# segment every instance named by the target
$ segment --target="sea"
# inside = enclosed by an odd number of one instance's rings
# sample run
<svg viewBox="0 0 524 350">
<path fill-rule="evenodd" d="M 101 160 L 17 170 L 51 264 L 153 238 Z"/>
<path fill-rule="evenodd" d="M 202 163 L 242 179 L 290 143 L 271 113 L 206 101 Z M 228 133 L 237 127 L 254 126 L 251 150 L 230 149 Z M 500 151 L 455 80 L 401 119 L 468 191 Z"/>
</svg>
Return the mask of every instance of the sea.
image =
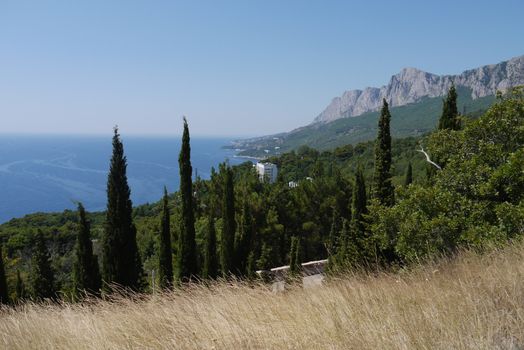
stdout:
<svg viewBox="0 0 524 350">
<path fill-rule="evenodd" d="M 105 137 L 100 136 L 0 135 L 0 223 L 35 212 L 60 212 L 66 209 L 75 209 L 78 202 L 82 202 L 88 211 L 100 211 L 106 208 L 106 182 L 112 150 L 112 135 Z M 155 137 L 123 136 L 124 151 L 128 162 L 127 174 L 133 205 L 155 202 L 161 198 L 165 185 L 170 193 L 178 190 L 179 184 L 178 156 L 181 143 L 181 137 Z M 191 137 L 191 155 L 194 177 L 209 178 L 212 167 L 218 168 L 218 164 L 227 160 L 232 166 L 247 160 L 235 156 L 235 150 L 221 148 L 230 143 L 231 139 L 206 137 Z"/>
</svg>

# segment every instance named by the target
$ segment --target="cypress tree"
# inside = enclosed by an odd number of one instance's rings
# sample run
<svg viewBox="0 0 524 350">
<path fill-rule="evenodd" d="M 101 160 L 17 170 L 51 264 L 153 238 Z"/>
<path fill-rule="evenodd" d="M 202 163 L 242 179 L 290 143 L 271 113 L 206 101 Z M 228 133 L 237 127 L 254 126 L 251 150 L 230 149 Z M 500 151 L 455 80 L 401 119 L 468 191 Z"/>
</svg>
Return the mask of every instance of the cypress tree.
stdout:
<svg viewBox="0 0 524 350">
<path fill-rule="evenodd" d="M 3 256 L 2 246 L 0 243 L 0 304 L 7 304 L 9 301 L 9 296 L 7 283 L 4 265 Z"/>
<path fill-rule="evenodd" d="M 346 268 L 351 266 L 355 266 L 361 262 L 362 253 L 359 242 L 359 237 L 356 236 L 356 231 L 350 221 L 343 219 L 341 232 L 340 234 L 341 244 L 338 250 L 336 258 L 336 266 L 340 268 Z"/>
<path fill-rule="evenodd" d="M 184 116 L 184 126 L 181 150 L 179 156 L 180 184 L 181 206 L 182 212 L 180 234 L 178 242 L 178 253 L 177 257 L 178 267 L 178 279 L 181 281 L 187 281 L 197 273 L 196 245 L 195 240 L 195 225 L 193 202 L 192 177 L 192 169 L 190 157 L 190 138 L 187 120 Z"/>
<path fill-rule="evenodd" d="M 101 285 L 100 275 L 98 261 L 96 255 L 93 255 L 93 248 L 90 233 L 90 224 L 86 218 L 86 214 L 83 206 L 80 202 L 78 205 L 78 215 L 79 217 L 73 267 L 73 292 L 75 297 L 78 298 L 81 292 L 87 292 L 96 294 L 99 292 Z"/>
<path fill-rule="evenodd" d="M 17 268 L 16 284 L 15 289 L 17 303 L 25 299 L 26 295 L 26 291 L 25 286 L 20 274 L 20 272 Z"/>
<path fill-rule="evenodd" d="M 353 189 L 352 202 L 352 221 L 359 235 L 361 236 L 365 233 L 364 220 L 364 215 L 367 214 L 367 204 L 366 185 L 362 169 L 359 165 L 355 177 L 355 184 Z"/>
<path fill-rule="evenodd" d="M 235 215 L 234 193 L 233 176 L 232 169 L 227 165 L 222 167 L 224 173 L 223 176 L 224 184 L 223 191 L 224 189 L 222 204 L 222 211 L 223 227 L 221 239 L 221 251 L 220 258 L 222 274 L 226 276 L 233 271 L 234 251 L 234 240 L 236 228 Z"/>
<path fill-rule="evenodd" d="M 296 249 L 297 241 L 296 237 L 292 237 L 291 240 L 291 246 L 289 256 L 290 256 L 289 265 L 289 270 L 291 274 L 295 274 L 298 270 L 298 268 L 296 260 Z"/>
<path fill-rule="evenodd" d="M 35 299 L 55 298 L 54 275 L 51 265 L 50 256 L 46 246 L 43 234 L 41 230 L 38 230 L 35 238 L 31 262 L 30 279 L 32 295 Z"/>
<path fill-rule="evenodd" d="M 361 263 L 361 260 L 368 255 L 368 237 L 366 233 L 365 216 L 368 212 L 367 207 L 367 201 L 366 186 L 362 168 L 359 166 L 355 175 L 355 184 L 353 189 L 352 204 L 352 213 L 351 222 L 347 224 L 349 232 L 347 234 L 349 241 L 345 241 L 346 260 L 349 260 L 349 264 L 354 265 Z"/>
<path fill-rule="evenodd" d="M 202 278 L 208 278 L 213 279 L 217 277 L 218 273 L 218 265 L 216 241 L 215 223 L 215 219 L 211 216 L 208 220 L 208 224 L 206 232 L 204 251 L 204 257 L 202 273 Z"/>
<path fill-rule="evenodd" d="M 339 242 L 339 237 L 341 226 L 341 218 L 339 213 L 336 207 L 333 208 L 333 209 L 331 229 L 329 235 L 327 245 L 328 255 L 332 255 L 336 252 Z"/>
<path fill-rule="evenodd" d="M 301 266 L 301 246 L 300 239 L 297 237 L 292 237 L 291 241 L 290 258 L 290 272 L 292 275 L 296 275 L 300 270 Z"/>
<path fill-rule="evenodd" d="M 168 205 L 168 195 L 166 187 L 164 187 L 164 193 L 162 203 L 162 210 L 159 249 L 159 278 L 160 288 L 166 288 L 171 286 L 173 281 L 173 272 L 172 251 L 171 242 L 170 219 L 170 213 Z"/>
<path fill-rule="evenodd" d="M 460 122 L 458 114 L 457 101 L 457 93 L 454 84 L 452 84 L 445 99 L 443 101 L 443 105 L 441 117 L 440 116 L 438 127 L 441 130 L 447 129 L 452 130 L 460 130 Z"/>
<path fill-rule="evenodd" d="M 405 186 L 409 186 L 413 181 L 412 166 L 410 161 L 408 164 L 408 166 L 406 172 L 404 183 Z"/>
<path fill-rule="evenodd" d="M 252 215 L 250 211 L 249 204 L 247 199 L 247 195 L 244 195 L 241 217 L 237 235 L 235 236 L 234 249 L 235 261 L 234 266 L 235 264 L 234 270 L 238 272 L 242 275 L 245 275 L 247 268 L 247 263 L 248 255 L 251 249 L 253 225 L 252 220 Z"/>
<path fill-rule="evenodd" d="M 252 249 L 249 254 L 247 260 L 246 275 L 248 279 L 252 279 L 256 277 L 256 267 L 255 269 L 256 264 L 255 253 Z"/>
<path fill-rule="evenodd" d="M 112 144 L 113 150 L 107 184 L 107 205 L 105 231 L 102 240 L 102 259 L 103 263 L 102 276 L 106 289 L 112 283 L 131 289 L 137 290 L 141 288 L 142 266 L 136 240 L 136 228 L 132 219 L 132 205 L 126 172 L 127 168 L 127 161 L 124 154 L 124 150 L 117 127 L 115 127 Z"/>
<path fill-rule="evenodd" d="M 392 161 L 391 150 L 391 145 L 390 124 L 391 116 L 389 111 L 388 104 L 384 98 L 378 125 L 378 132 L 375 148 L 374 190 L 374 194 L 381 204 L 388 206 L 394 205 L 394 190 L 391 181 L 391 165 Z"/>
</svg>

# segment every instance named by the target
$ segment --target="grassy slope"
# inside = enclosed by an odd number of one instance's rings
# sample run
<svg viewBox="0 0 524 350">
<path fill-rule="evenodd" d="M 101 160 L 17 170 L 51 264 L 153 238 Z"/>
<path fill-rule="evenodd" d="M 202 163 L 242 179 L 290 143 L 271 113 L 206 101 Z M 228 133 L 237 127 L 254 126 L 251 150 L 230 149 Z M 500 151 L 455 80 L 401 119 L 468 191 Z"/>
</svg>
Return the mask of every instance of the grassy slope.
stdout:
<svg viewBox="0 0 524 350">
<path fill-rule="evenodd" d="M 326 124 L 314 124 L 303 127 L 284 135 L 280 140 L 268 139 L 264 141 L 262 149 L 256 150 L 254 145 L 246 145 L 249 147 L 239 155 L 256 156 L 265 156 L 263 149 L 274 150 L 274 146 L 280 146 L 279 152 L 285 152 L 306 145 L 321 150 L 329 149 L 347 144 L 353 144 L 374 139 L 376 135 L 376 129 L 379 112 L 369 112 L 356 117 L 343 118 Z M 437 124 L 442 108 L 442 97 L 435 98 L 425 98 L 420 102 L 390 109 L 392 116 L 391 128 L 393 137 L 398 138 L 410 136 L 417 136 L 432 131 Z M 487 109 L 494 101 L 494 96 L 489 96 L 473 100 L 470 97 L 471 92 L 463 88 L 458 88 L 458 103 L 459 111 L 464 111 L 469 114 Z"/>
<path fill-rule="evenodd" d="M 524 342 L 524 244 L 517 243 L 501 250 L 482 255 L 466 252 L 449 261 L 443 260 L 396 273 L 377 273 L 373 275 L 348 275 L 312 289 L 293 288 L 283 294 L 273 294 L 264 286 L 250 286 L 233 282 L 221 282 L 209 287 L 197 285 L 187 289 L 150 297 L 97 302 L 81 305 L 42 306 L 29 304 L 16 309 L 3 308 L 0 312 L 0 335 L 3 346 L 10 349 L 100 349 L 143 348 L 220 349 L 512 349 Z"/>
</svg>

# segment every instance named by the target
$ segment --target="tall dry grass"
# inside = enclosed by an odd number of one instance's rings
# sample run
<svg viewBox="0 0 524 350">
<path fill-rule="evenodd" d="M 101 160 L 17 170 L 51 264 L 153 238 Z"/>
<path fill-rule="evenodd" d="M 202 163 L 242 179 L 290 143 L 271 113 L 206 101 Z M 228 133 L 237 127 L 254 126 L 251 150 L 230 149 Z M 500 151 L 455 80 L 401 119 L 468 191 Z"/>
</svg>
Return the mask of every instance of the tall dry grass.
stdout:
<svg viewBox="0 0 524 350">
<path fill-rule="evenodd" d="M 241 283 L 220 283 L 210 286 L 196 286 L 171 293 L 133 300 L 120 299 L 87 304 L 39 305 L 29 304 L 17 309 L 3 309 L 0 314 L 0 346 L 9 349 L 278 349 L 517 349 L 524 343 L 524 245 L 519 243 L 509 247 L 480 256 L 470 252 L 462 253 L 455 259 L 429 263 L 401 273 L 382 273 L 371 276 L 354 275 L 330 281 L 321 287 L 306 290 L 296 287 L 284 293 L 274 294 L 263 286 L 252 287 Z"/>
</svg>

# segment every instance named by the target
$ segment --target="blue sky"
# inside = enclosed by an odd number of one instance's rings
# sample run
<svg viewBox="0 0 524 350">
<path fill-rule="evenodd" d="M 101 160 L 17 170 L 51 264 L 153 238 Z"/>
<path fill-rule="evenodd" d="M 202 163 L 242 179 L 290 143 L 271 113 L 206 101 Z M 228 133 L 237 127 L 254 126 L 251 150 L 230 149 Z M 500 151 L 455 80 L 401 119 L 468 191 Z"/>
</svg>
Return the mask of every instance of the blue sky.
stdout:
<svg viewBox="0 0 524 350">
<path fill-rule="evenodd" d="M 523 1 L 402 1 L 254 0 L 234 1 L 88 0 L 82 1 L 0 0 L 0 133 L 38 133 L 111 134 L 112 125 L 119 124 L 122 134 L 181 134 L 182 114 L 188 117 L 192 134 L 230 136 L 259 135 L 289 130 L 308 123 L 335 97 L 345 90 L 386 84 L 391 76 L 407 65 L 440 74 L 450 74 L 524 54 Z"/>
</svg>

